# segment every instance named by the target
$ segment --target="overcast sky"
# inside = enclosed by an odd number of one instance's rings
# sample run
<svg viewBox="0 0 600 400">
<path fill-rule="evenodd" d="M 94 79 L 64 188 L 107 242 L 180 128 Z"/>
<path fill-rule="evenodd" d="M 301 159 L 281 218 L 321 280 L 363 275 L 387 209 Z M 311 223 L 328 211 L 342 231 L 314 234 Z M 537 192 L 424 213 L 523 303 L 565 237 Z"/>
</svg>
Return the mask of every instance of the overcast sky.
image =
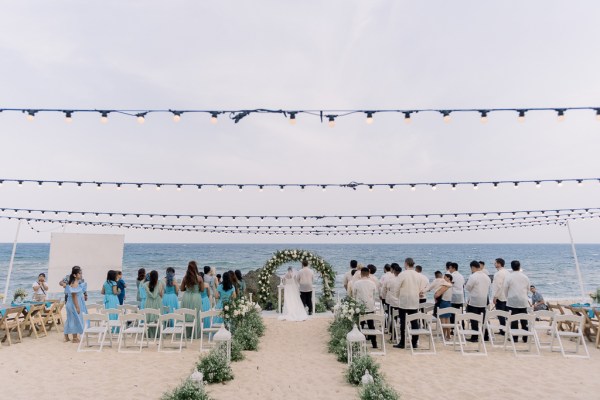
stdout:
<svg viewBox="0 0 600 400">
<path fill-rule="evenodd" d="M 265 1 L 187 2 L 183 1 L 7 2 L 0 13 L 0 108 L 195 109 L 279 108 L 288 109 L 382 109 L 600 106 L 599 2 L 595 1 L 451 1 L 305 1 L 299 2 Z M 310 116 L 300 116 L 293 127 L 280 115 L 250 115 L 236 125 L 224 115 L 212 126 L 207 115 L 184 115 L 178 124 L 168 115 L 150 115 L 142 126 L 132 117 L 112 115 L 104 125 L 97 114 L 76 114 L 69 125 L 60 114 L 39 114 L 32 123 L 19 113 L 0 112 L 0 178 L 211 183 L 426 182 L 600 177 L 600 124 L 592 111 L 573 111 L 559 124 L 554 112 L 528 114 L 525 123 L 518 123 L 516 113 L 494 113 L 484 125 L 477 114 L 453 114 L 450 124 L 433 114 L 419 114 L 407 125 L 399 114 L 376 115 L 373 124 L 367 125 L 363 114 L 339 119 L 333 129 Z M 0 207 L 197 214 L 351 214 L 467 212 L 600 206 L 600 183 L 582 185 L 506 188 L 416 190 L 293 190 L 185 190 L 85 189 L 5 185 L 0 188 Z M 569 240 L 565 227 L 553 227 L 483 232 L 364 237 L 283 237 L 135 231 L 66 227 L 67 232 L 126 232 L 126 242 L 564 242 Z M 48 243 L 51 231 L 61 231 L 59 224 L 30 223 L 40 234 L 23 224 L 20 241 Z M 572 225 L 576 242 L 598 242 L 599 221 L 578 221 Z M 0 242 L 11 242 L 15 236 L 16 222 L 0 220 Z"/>
</svg>

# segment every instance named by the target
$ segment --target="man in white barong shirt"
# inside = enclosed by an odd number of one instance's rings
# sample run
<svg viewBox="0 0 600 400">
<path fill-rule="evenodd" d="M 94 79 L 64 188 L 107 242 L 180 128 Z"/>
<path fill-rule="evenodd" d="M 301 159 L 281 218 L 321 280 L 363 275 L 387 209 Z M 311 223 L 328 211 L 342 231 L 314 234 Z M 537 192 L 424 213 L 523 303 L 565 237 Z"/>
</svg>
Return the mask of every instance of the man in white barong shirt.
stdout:
<svg viewBox="0 0 600 400">
<path fill-rule="evenodd" d="M 530 282 L 528 278 L 521 270 L 521 266 L 519 260 L 511 261 L 511 269 L 514 271 L 507 276 L 503 286 L 507 301 L 507 308 L 513 315 L 522 313 L 526 314 L 529 305 L 528 292 L 530 286 Z M 528 325 L 526 320 L 524 320 L 511 322 L 511 328 L 517 329 L 520 321 L 521 329 L 528 330 Z M 527 338 L 525 335 L 522 340 L 527 343 Z M 518 343 L 518 337 L 514 337 L 513 340 Z"/>
<path fill-rule="evenodd" d="M 400 317 L 400 334 L 399 343 L 393 346 L 397 348 L 405 348 L 406 315 L 410 315 L 418 312 L 419 302 L 419 296 L 421 281 L 419 275 L 414 269 L 415 262 L 412 258 L 405 259 L 405 270 L 398 275 L 399 287 L 396 294 L 398 298 Z M 413 335 L 411 339 L 413 348 L 417 348 L 418 339 L 418 335 Z M 418 321 L 412 321 L 410 326 L 414 329 L 418 329 Z"/>
<path fill-rule="evenodd" d="M 478 314 L 484 316 L 481 318 L 485 319 L 485 312 L 489 299 L 488 295 L 491 281 L 488 275 L 481 271 L 481 267 L 479 261 L 472 261 L 470 265 L 472 273 L 469 277 L 464 289 L 469 293 L 469 298 L 466 311 L 472 313 Z M 479 327 L 477 321 L 471 321 L 471 329 L 476 331 Z M 469 340 L 473 342 L 478 342 L 478 335 L 472 335 Z M 488 333 L 484 326 L 481 329 L 485 331 L 484 336 L 484 340 L 488 340 Z"/>
</svg>

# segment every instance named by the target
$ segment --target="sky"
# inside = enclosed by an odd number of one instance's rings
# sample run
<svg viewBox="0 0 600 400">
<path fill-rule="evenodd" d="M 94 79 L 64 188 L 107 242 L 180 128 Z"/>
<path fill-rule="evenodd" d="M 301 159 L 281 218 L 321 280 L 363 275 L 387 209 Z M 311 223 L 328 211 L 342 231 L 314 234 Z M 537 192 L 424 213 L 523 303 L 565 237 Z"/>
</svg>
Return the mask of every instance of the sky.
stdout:
<svg viewBox="0 0 600 400">
<path fill-rule="evenodd" d="M 600 106 L 599 2 L 593 1 L 504 1 L 500 2 L 448 1 L 252 1 L 193 2 L 189 1 L 105 1 L 95 3 L 59 0 L 51 2 L 20 1 L 4 4 L 0 19 L 0 108 L 119 109 L 397 109 L 514 108 Z M 453 114 L 450 124 L 434 113 L 416 114 L 407 125 L 399 114 L 376 114 L 372 124 L 366 124 L 364 115 L 357 114 L 338 119 L 333 129 L 309 115 L 300 115 L 293 126 L 281 115 L 251 115 L 235 124 L 224 114 L 214 126 L 205 114 L 185 114 L 177 124 L 166 114 L 150 114 L 143 125 L 124 115 L 110 115 L 108 123 L 102 125 L 98 114 L 75 114 L 70 124 L 58 113 L 40 113 L 29 122 L 22 113 L 0 112 L 0 179 L 88 180 L 142 182 L 237 183 L 375 183 L 522 180 L 600 177 L 600 121 L 589 111 L 568 111 L 564 122 L 559 122 L 554 111 L 530 113 L 522 124 L 513 112 L 492 113 L 484 125 L 476 113 Z M 328 215 L 442 213 L 600 207 L 600 183 L 577 184 L 489 188 L 430 189 L 322 190 L 199 190 L 86 188 L 5 184 L 0 187 L 0 207 L 121 212 L 200 214 Z M 277 236 L 128 230 L 67 225 L 65 232 L 125 233 L 127 242 L 370 243 L 564 243 L 570 239 L 565 227 L 557 226 L 439 234 L 344 236 Z M 21 242 L 49 242 L 51 232 L 63 232 L 61 224 L 23 223 L 18 237 Z M 574 221 L 571 226 L 576 242 L 598 243 L 599 220 Z M 0 218 L 0 242 L 13 242 L 18 223 Z"/>
</svg>

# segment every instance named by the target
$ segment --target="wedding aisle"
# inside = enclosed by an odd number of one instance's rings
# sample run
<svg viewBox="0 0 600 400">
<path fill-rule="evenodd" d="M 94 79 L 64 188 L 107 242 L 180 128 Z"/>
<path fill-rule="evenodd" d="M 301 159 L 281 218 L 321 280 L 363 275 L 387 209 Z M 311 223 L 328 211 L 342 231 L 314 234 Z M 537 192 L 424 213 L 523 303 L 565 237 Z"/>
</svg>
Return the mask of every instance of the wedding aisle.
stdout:
<svg viewBox="0 0 600 400">
<path fill-rule="evenodd" d="M 293 322 L 279 321 L 274 318 L 265 318 L 266 334 L 261 340 L 259 352 L 245 352 L 246 357 L 244 361 L 233 363 L 234 380 L 224 385 L 212 385 L 207 388 L 210 396 L 216 400 L 263 399 L 324 399 L 345 398 L 350 399 L 356 397 L 356 388 L 346 383 L 343 376 L 345 365 L 337 362 L 334 356 L 327 353 L 327 344 L 329 318 L 316 318 L 301 322 Z"/>
</svg>

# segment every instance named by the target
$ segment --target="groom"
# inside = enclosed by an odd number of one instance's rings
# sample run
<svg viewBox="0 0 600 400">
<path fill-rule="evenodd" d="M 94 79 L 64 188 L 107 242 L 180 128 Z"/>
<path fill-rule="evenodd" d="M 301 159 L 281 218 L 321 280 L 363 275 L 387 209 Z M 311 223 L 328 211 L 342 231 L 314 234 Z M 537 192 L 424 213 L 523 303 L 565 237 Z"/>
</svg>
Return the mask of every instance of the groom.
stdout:
<svg viewBox="0 0 600 400">
<path fill-rule="evenodd" d="M 313 271 L 308 267 L 309 264 L 307 260 L 302 260 L 302 269 L 298 273 L 296 277 L 299 285 L 300 297 L 302 302 L 305 307 L 308 307 L 308 315 L 312 315 L 313 306 L 312 303 L 313 279 L 314 277 Z"/>
</svg>

